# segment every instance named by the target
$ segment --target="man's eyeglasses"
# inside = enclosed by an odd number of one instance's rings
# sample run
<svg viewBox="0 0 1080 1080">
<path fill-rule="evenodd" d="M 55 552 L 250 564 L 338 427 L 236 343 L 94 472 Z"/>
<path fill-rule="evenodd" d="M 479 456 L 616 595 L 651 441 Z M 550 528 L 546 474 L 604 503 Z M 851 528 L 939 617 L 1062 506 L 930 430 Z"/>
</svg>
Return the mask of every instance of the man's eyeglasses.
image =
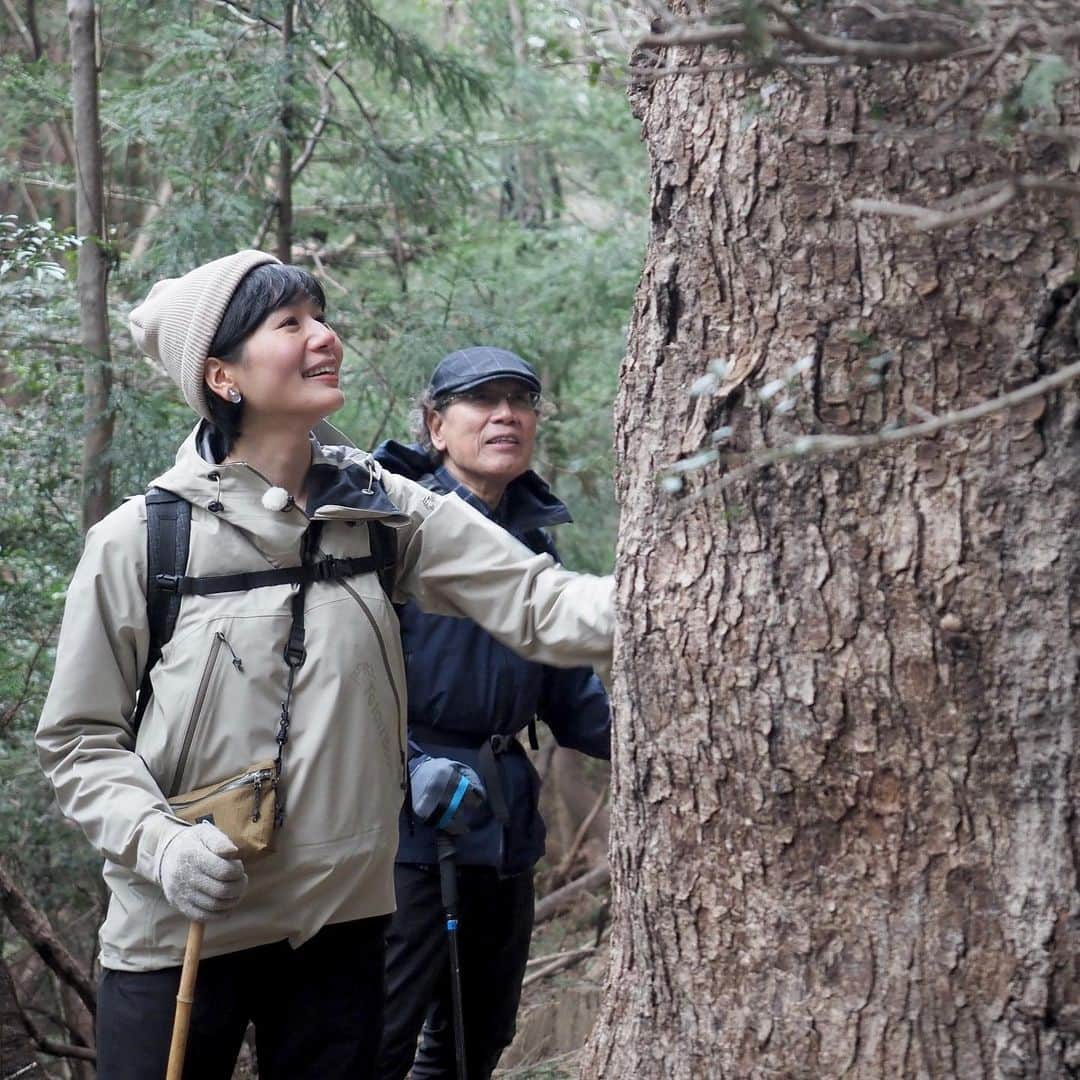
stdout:
<svg viewBox="0 0 1080 1080">
<path fill-rule="evenodd" d="M 463 402 L 481 408 L 495 410 L 505 399 L 513 410 L 520 411 L 530 410 L 535 412 L 540 410 L 542 396 L 540 392 L 525 389 L 509 391 L 499 390 L 481 385 L 477 387 L 449 394 L 435 404 L 436 410 L 441 410 L 456 402 Z"/>
</svg>

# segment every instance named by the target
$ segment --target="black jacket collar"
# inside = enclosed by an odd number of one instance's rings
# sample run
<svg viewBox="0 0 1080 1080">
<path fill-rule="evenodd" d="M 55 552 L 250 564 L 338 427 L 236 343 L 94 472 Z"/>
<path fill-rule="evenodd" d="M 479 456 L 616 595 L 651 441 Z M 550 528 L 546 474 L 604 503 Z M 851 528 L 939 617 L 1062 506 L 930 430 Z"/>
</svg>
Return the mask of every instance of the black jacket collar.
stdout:
<svg viewBox="0 0 1080 1080">
<path fill-rule="evenodd" d="M 415 444 L 404 445 L 392 439 L 380 444 L 374 453 L 376 460 L 390 471 L 403 475 L 441 493 L 456 493 L 471 505 L 510 531 L 518 533 L 572 521 L 567 507 L 552 492 L 547 483 L 532 470 L 528 470 L 510 484 L 498 506 L 493 510 L 481 499 L 456 480 L 448 470 Z"/>
</svg>

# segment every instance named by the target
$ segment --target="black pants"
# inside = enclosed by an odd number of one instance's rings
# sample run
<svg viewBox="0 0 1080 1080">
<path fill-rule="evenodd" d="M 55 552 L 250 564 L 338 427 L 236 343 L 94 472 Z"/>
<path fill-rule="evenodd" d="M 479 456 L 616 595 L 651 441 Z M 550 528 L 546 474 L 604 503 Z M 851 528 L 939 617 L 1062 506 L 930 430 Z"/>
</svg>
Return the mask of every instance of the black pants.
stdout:
<svg viewBox="0 0 1080 1080">
<path fill-rule="evenodd" d="M 452 1006 L 446 934 L 438 867 L 398 865 L 396 869 L 397 908 L 387 939 L 387 991 L 383 1045 L 377 1073 L 379 1080 L 402 1080 L 412 1065 L 412 1080 L 454 1080 L 456 1073 Z M 468 1080 L 487 1080 L 513 1035 L 533 924 L 534 892 L 531 872 L 504 878 L 486 867 L 461 867 L 458 871 L 459 905 L 459 944 Z"/>
<path fill-rule="evenodd" d="M 199 966 L 184 1071 L 185 1080 L 229 1080 L 249 1021 L 255 1025 L 260 1080 L 319 1080 L 372 1078 L 381 1030 L 385 939 L 388 916 L 329 925 L 296 950 L 281 942 L 203 960 Z M 99 990 L 97 1024 L 97 1080 L 162 1080 L 166 1070 L 180 971 L 178 967 L 149 972 L 104 971 Z"/>
</svg>

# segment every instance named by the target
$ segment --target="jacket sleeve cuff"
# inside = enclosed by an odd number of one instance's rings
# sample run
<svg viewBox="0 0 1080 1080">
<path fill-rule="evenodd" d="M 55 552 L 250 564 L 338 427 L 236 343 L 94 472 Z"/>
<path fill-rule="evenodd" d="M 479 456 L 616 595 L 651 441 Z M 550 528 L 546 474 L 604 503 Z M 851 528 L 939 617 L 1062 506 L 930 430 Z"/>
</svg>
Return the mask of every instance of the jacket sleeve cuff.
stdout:
<svg viewBox="0 0 1080 1080">
<path fill-rule="evenodd" d="M 181 832 L 189 827 L 186 823 L 162 813 L 154 813 L 143 826 L 143 834 L 139 843 L 135 871 L 156 884 L 160 884 L 160 868 L 162 859 L 168 846 Z"/>
</svg>

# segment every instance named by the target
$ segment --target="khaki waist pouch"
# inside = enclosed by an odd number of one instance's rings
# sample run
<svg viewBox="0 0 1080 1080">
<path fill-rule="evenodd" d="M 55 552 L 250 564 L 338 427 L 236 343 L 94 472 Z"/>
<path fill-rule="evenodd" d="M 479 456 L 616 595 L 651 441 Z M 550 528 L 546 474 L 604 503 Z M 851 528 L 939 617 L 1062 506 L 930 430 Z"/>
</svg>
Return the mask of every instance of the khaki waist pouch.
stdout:
<svg viewBox="0 0 1080 1080">
<path fill-rule="evenodd" d="M 244 772 L 206 786 L 180 794 L 168 801 L 176 816 L 189 823 L 209 822 L 226 834 L 236 845 L 244 862 L 271 850 L 275 823 L 276 797 L 274 760 L 264 760 L 251 765 Z"/>
</svg>

